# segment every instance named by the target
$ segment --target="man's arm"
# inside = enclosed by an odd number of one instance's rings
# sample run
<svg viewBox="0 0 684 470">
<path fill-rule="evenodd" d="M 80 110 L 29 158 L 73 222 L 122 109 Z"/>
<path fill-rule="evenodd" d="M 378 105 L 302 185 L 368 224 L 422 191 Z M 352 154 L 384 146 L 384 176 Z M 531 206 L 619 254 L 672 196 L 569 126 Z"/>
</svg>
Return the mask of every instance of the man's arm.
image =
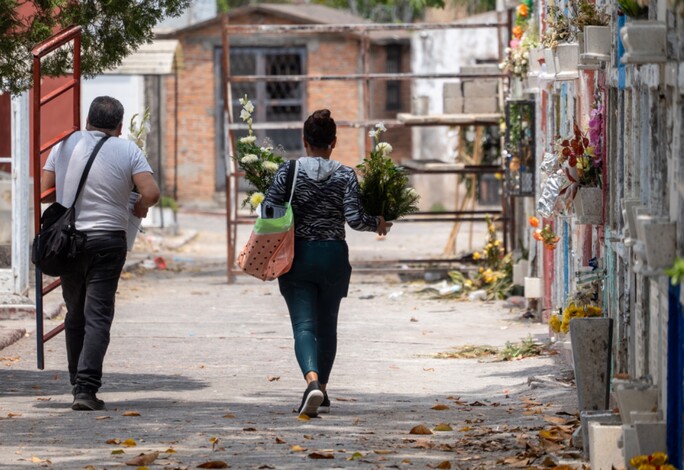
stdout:
<svg viewBox="0 0 684 470">
<path fill-rule="evenodd" d="M 41 176 L 41 194 L 45 193 L 45 192 L 55 188 L 55 172 L 47 170 L 43 170 Z M 45 198 L 42 202 L 55 202 L 56 198 L 56 193 L 54 190 L 49 196 Z"/>
<path fill-rule="evenodd" d="M 149 208 L 158 202 L 160 198 L 160 191 L 158 186 L 151 173 L 149 172 L 143 172 L 133 175 L 133 181 L 138 191 L 141 196 L 133 208 L 133 214 L 138 217 L 142 218 L 146 217 Z"/>
</svg>

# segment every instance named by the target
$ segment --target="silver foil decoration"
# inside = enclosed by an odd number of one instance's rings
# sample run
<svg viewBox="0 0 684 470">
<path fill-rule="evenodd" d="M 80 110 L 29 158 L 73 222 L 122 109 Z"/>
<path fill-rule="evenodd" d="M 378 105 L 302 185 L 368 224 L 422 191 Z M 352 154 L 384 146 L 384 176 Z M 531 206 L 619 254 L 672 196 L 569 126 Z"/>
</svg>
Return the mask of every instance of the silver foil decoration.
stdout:
<svg viewBox="0 0 684 470">
<path fill-rule="evenodd" d="M 565 174 L 562 170 L 557 170 L 555 173 L 549 176 L 543 185 L 540 198 L 537 204 L 537 213 L 544 217 L 550 217 L 554 211 L 555 206 L 561 191 L 569 182 Z"/>
<path fill-rule="evenodd" d="M 541 171 L 547 175 L 551 176 L 555 172 L 559 169 L 558 161 L 558 157 L 555 153 L 546 152 L 542 158 L 542 162 L 540 166 Z"/>
</svg>

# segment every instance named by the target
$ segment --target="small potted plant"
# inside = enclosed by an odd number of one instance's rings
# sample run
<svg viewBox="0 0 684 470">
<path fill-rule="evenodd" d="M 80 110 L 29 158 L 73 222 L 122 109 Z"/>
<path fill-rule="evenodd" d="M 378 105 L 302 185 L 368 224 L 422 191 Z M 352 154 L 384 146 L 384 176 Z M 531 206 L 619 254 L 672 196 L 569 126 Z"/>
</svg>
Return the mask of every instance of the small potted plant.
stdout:
<svg viewBox="0 0 684 470">
<path fill-rule="evenodd" d="M 545 51 L 544 58 L 547 65 L 547 76 L 549 72 L 550 55 L 553 55 L 553 68 L 555 72 L 555 80 L 570 80 L 578 78 L 579 46 L 577 42 L 573 42 L 575 37 L 569 23 L 568 19 L 558 6 L 553 5 L 548 7 L 547 22 L 547 26 L 546 30 L 542 36 L 542 43 L 546 49 L 550 49 L 550 53 Z"/>
<path fill-rule="evenodd" d="M 580 46 L 581 58 L 586 65 L 592 62 L 609 60 L 610 54 L 611 40 L 609 22 L 610 18 L 604 9 L 597 7 L 596 4 L 588 0 L 572 0 L 569 4 L 572 14 L 571 24 L 576 28 Z"/>
</svg>

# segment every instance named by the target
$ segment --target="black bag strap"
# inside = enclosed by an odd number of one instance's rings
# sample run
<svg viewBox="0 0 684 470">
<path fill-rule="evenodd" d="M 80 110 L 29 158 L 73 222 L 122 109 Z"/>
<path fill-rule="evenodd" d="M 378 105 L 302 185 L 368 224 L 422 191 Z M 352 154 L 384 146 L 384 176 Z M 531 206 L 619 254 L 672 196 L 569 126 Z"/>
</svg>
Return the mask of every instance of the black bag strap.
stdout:
<svg viewBox="0 0 684 470">
<path fill-rule="evenodd" d="M 106 135 L 107 136 L 102 137 L 95 147 L 89 158 L 85 167 L 82 174 L 74 200 L 72 204 L 72 208 L 75 205 L 77 200 L 84 185 L 94 160 L 99 151 L 105 142 L 110 136 Z"/>
<path fill-rule="evenodd" d="M 286 198 L 283 202 L 291 202 L 293 195 L 293 185 L 295 181 L 295 174 L 298 168 L 297 160 L 290 160 L 288 163 L 288 171 L 286 179 L 286 186 L 285 193 L 284 197 Z M 287 199 L 289 196 L 289 200 Z"/>
</svg>

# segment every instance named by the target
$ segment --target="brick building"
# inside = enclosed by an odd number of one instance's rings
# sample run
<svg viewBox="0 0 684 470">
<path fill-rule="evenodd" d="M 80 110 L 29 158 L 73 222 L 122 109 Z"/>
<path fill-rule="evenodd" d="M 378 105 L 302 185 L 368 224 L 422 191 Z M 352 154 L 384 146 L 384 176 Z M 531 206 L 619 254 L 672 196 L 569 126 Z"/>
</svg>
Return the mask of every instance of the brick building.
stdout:
<svg viewBox="0 0 684 470">
<path fill-rule="evenodd" d="M 161 36 L 179 39 L 183 52 L 183 66 L 175 78 L 166 79 L 162 108 L 165 116 L 164 143 L 166 187 L 173 190 L 181 203 L 207 204 L 224 194 L 227 156 L 221 82 L 222 39 L 221 34 L 222 20 L 221 16 Z M 350 124 L 338 128 L 338 144 L 334 158 L 350 166 L 356 165 L 364 156 L 367 132 L 359 123 L 364 121 L 365 103 L 362 80 L 317 80 L 313 81 L 234 82 L 231 86 L 233 116 L 239 116 L 240 106 L 237 99 L 247 94 L 255 105 L 255 132 L 260 140 L 266 136 L 277 145 L 282 145 L 289 157 L 302 156 L 301 124 L 313 110 L 326 107 L 331 109 L 337 122 Z M 229 36 L 231 75 L 347 75 L 363 73 L 362 34 L 355 32 L 339 33 L 323 32 L 302 34 L 254 34 Z M 231 10 L 227 18 L 230 25 L 297 24 L 368 24 L 366 20 L 335 9 L 313 4 L 261 4 Z M 410 72 L 410 36 L 405 33 L 375 31 L 370 33 L 369 72 Z M 377 80 L 370 83 L 368 120 L 395 120 L 397 112 L 406 112 L 410 106 L 410 81 Z M 390 130 L 382 137 L 393 145 L 397 162 L 411 155 L 411 133 L 398 128 Z M 236 130 L 236 136 L 245 135 L 246 129 Z"/>
</svg>

